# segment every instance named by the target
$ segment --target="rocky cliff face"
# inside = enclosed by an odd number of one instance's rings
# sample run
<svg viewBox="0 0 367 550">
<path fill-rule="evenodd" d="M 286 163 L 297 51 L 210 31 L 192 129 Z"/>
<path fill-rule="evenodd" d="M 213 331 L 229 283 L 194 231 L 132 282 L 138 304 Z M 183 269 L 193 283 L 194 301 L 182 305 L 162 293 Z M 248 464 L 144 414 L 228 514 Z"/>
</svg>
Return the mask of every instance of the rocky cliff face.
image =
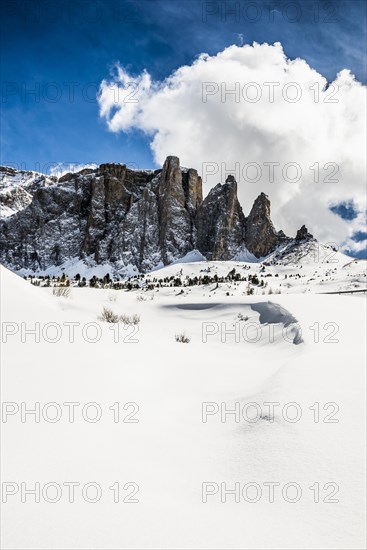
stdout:
<svg viewBox="0 0 367 550">
<path fill-rule="evenodd" d="M 246 221 L 245 242 L 247 249 L 254 254 L 257 258 L 266 256 L 275 249 L 275 248 L 280 242 L 286 238 L 283 232 L 277 232 L 274 227 L 270 217 L 270 201 L 267 195 L 261 193 L 257 198 Z"/>
<path fill-rule="evenodd" d="M 6 265 L 14 269 L 44 270 L 51 266 L 79 260 L 111 265 L 121 273 L 130 269 L 146 272 L 161 263 L 168 264 L 197 248 L 209 260 L 229 260 L 245 247 L 257 257 L 266 256 L 288 237 L 275 230 L 270 218 L 270 200 L 263 192 L 256 200 L 248 218 L 244 215 L 237 197 L 237 182 L 229 175 L 225 184 L 215 186 L 203 201 L 201 179 L 195 169 L 181 169 L 178 157 L 169 156 L 161 170 L 149 171 L 131 170 L 120 164 L 103 164 L 95 169 L 86 169 L 74 174 L 66 174 L 57 181 L 38 182 L 32 188 L 32 192 L 19 211 L 1 221 L 0 260 Z M 308 232 L 301 228 L 296 238 L 309 238 Z"/>
<path fill-rule="evenodd" d="M 232 258 L 244 242 L 245 230 L 245 217 L 237 197 L 237 184 L 233 176 L 228 176 L 225 185 L 219 184 L 213 188 L 198 209 L 196 218 L 197 232 L 197 248 L 207 259 L 211 260 L 215 259 L 228 260 Z"/>
<path fill-rule="evenodd" d="M 159 238 L 159 245 L 161 250 L 163 263 L 166 264 L 170 263 L 180 255 L 184 255 L 193 248 L 194 242 L 192 231 L 193 225 L 191 218 L 194 216 L 194 210 L 190 213 L 187 207 L 187 202 L 190 198 L 185 196 L 182 174 L 178 157 L 169 156 L 166 160 L 159 178 L 158 195 L 159 227 L 158 226 Z"/>
</svg>

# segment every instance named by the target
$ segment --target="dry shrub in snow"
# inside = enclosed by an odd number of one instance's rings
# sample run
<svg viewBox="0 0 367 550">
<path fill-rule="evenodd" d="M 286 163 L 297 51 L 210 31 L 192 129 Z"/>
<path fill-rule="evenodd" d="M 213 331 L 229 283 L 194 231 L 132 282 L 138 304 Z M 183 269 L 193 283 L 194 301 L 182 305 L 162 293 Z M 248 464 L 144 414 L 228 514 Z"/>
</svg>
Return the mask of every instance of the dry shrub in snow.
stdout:
<svg viewBox="0 0 367 550">
<path fill-rule="evenodd" d="M 70 287 L 62 286 L 58 287 L 53 287 L 52 294 L 57 297 L 62 297 L 66 298 L 70 297 L 71 292 Z"/>
<path fill-rule="evenodd" d="M 149 301 L 147 300 L 152 300 L 154 299 L 154 295 L 150 295 L 138 294 L 136 296 L 137 301 L 142 302 Z"/>
<path fill-rule="evenodd" d="M 125 314 L 121 315 L 119 319 L 123 324 L 128 325 L 138 325 L 140 321 L 140 315 L 136 314 L 134 314 L 130 316 L 128 315 Z"/>
<path fill-rule="evenodd" d="M 248 316 L 245 316 L 241 313 L 239 313 L 238 316 L 237 316 L 240 321 L 242 321 L 246 322 L 249 318 Z"/>
<path fill-rule="evenodd" d="M 103 306 L 102 314 L 97 318 L 101 321 L 112 323 L 116 323 L 121 322 L 125 325 L 138 325 L 140 321 L 140 315 L 134 314 L 130 316 L 125 314 L 119 315 L 115 313 L 109 308 Z"/>
<path fill-rule="evenodd" d="M 98 318 L 99 320 L 110 323 L 115 323 L 119 322 L 120 319 L 118 315 L 114 313 L 111 309 L 104 307 L 103 308 L 102 313 Z"/>
<path fill-rule="evenodd" d="M 189 343 L 191 339 L 184 333 L 179 333 L 181 334 L 176 334 L 175 337 L 176 342 L 185 343 Z"/>
</svg>

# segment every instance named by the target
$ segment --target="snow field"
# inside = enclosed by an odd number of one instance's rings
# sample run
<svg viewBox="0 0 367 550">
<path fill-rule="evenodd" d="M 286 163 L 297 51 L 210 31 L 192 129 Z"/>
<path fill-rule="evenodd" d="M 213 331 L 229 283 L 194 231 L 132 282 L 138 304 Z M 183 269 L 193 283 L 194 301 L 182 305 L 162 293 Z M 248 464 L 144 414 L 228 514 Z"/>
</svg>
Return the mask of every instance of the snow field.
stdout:
<svg viewBox="0 0 367 550">
<path fill-rule="evenodd" d="M 288 548 L 327 549 L 362 548 L 364 512 L 365 346 L 365 295 L 327 295 L 309 294 L 245 295 L 245 283 L 213 293 L 199 285 L 190 289 L 168 288 L 155 291 L 114 291 L 107 289 L 72 288 L 70 298 L 53 297 L 51 288 L 37 288 L 1 267 L 3 347 L 2 392 L 3 409 L 2 422 L 2 481 L 15 483 L 19 490 L 3 503 L 3 544 L 5 548 L 215 548 Z M 97 318 L 105 306 L 120 314 L 141 314 L 138 328 L 111 327 Z M 169 266 L 156 276 L 201 271 L 203 263 Z M 63 489 L 60 500 L 51 504 L 41 491 L 51 481 Z M 301 327 L 303 341 L 295 345 L 283 327 L 289 323 Z M 94 491 L 82 496 L 83 486 L 93 482 L 101 487 L 101 497 L 96 503 L 88 502 Z M 33 495 L 22 494 L 27 502 L 21 502 L 23 481 L 28 489 L 40 482 L 40 502 L 35 504 Z M 25 412 L 24 402 L 29 410 L 39 403 L 39 422 Z M 175 334 L 185 332 L 191 339 L 188 344 L 176 343 Z M 67 482 L 75 482 L 75 502 L 70 502 Z M 69 420 L 70 404 L 76 402 L 74 423 Z M 243 326 L 253 323 L 247 339 L 243 337 Z M 119 482 L 119 502 L 113 502 L 117 492 L 110 488 Z M 70 341 L 70 323 L 74 324 L 74 341 Z M 61 412 L 61 418 L 54 423 L 49 419 Z M 230 270 L 224 261 L 215 268 Z M 26 330 L 35 329 L 40 341 Z M 202 336 L 207 327 L 216 333 Z M 136 497 L 140 502 L 122 502 Z M 139 302 L 139 293 L 148 298 Z M 261 338 L 252 337 L 261 329 Z M 270 497 L 274 487 L 274 503 Z"/>
</svg>

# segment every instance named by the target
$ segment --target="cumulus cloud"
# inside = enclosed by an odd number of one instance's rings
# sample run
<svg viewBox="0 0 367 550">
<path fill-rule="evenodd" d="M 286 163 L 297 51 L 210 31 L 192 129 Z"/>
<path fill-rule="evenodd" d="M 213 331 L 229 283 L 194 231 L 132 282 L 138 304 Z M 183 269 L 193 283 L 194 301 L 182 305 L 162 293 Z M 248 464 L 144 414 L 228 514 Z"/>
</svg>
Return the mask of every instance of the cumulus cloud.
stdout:
<svg viewBox="0 0 367 550">
<path fill-rule="evenodd" d="M 137 76 L 131 75 L 118 64 L 110 78 L 102 81 L 99 96 L 100 114 L 112 132 L 141 130 L 148 136 L 156 164 L 161 165 L 168 154 L 180 156 L 182 166 L 197 168 L 203 178 L 205 193 L 232 172 L 239 183 L 239 198 L 247 216 L 254 199 L 262 190 L 271 197 L 274 224 L 292 236 L 305 221 L 313 234 L 323 242 L 334 242 L 358 249 L 361 245 L 351 240 L 353 233 L 365 229 L 366 190 L 365 185 L 365 147 L 366 88 L 347 70 L 342 70 L 331 84 L 302 59 L 288 59 L 279 43 L 254 45 L 231 46 L 214 56 L 202 54 L 190 65 L 181 67 L 163 81 L 154 81 L 146 71 Z M 351 203 L 357 214 L 354 220 L 344 220 L 329 208 L 340 203 Z"/>
</svg>

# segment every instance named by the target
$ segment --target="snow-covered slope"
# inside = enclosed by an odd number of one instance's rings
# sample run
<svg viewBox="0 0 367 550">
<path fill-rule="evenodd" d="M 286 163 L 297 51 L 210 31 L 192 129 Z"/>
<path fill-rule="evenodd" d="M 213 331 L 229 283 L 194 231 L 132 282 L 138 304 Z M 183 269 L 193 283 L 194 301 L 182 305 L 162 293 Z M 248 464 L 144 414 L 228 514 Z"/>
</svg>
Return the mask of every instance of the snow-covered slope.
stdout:
<svg viewBox="0 0 367 550">
<path fill-rule="evenodd" d="M 291 263 L 288 257 L 278 258 L 272 255 L 262 262 L 211 262 L 177 263 L 152 272 L 144 276 L 143 281 L 150 283 L 172 277 L 180 278 L 187 292 L 188 279 L 201 278 L 200 288 L 210 296 L 229 294 L 240 296 L 248 293 L 249 286 L 254 295 L 263 295 L 275 293 L 318 293 L 367 290 L 367 261 L 348 257 L 316 242 L 309 253 L 309 244 L 305 242 L 305 247 L 297 246 L 297 255 L 293 255 Z M 217 288 L 215 277 L 226 279 L 229 273 L 235 269 L 233 279 L 237 276 L 240 280 L 236 280 L 220 282 Z M 207 275 L 210 279 L 209 284 L 204 285 L 202 280 Z M 260 283 L 254 285 L 251 279 L 255 275 Z"/>
<path fill-rule="evenodd" d="M 33 195 L 37 189 L 56 183 L 56 178 L 48 176 L 39 172 L 23 170 L 16 170 L 10 167 L 0 166 L 0 218 L 6 218 L 11 216 L 17 212 L 21 211 L 31 203 Z"/>
<path fill-rule="evenodd" d="M 364 295 L 245 295 L 233 286 L 225 293 L 198 286 L 187 288 L 164 287 L 150 291 L 119 291 L 72 287 L 69 299 L 53 296 L 51 288 L 37 288 L 1 267 L 1 314 L 8 340 L 3 343 L 2 400 L 16 404 L 2 424 L 2 482 L 13 482 L 13 493 L 3 505 L 3 546 L 10 549 L 26 548 L 217 549 L 363 549 L 364 523 L 365 346 L 366 316 Z M 111 308 L 116 314 L 141 315 L 138 331 L 121 327 L 116 341 L 117 327 L 98 320 L 103 307 Z M 226 262 L 171 265 L 154 274 L 189 273 L 206 267 L 219 273 L 229 268 Z M 21 502 L 22 482 L 30 489 L 39 481 L 41 489 L 39 504 L 30 493 Z M 40 403 L 40 423 L 30 414 L 21 422 L 21 401 L 30 409 Z M 100 499 L 93 504 L 81 495 L 86 483 L 94 483 L 87 495 L 93 500 L 96 484 L 101 488 Z M 67 482 L 75 482 L 75 502 L 69 503 Z M 175 335 L 184 332 L 192 339 L 186 344 L 175 342 Z M 69 422 L 70 402 L 75 402 L 75 422 Z M 56 483 L 62 491 L 59 500 L 53 503 Z M 114 502 L 116 483 L 120 486 L 119 502 Z M 100 421 L 86 421 L 101 410 Z M 293 342 L 296 331 L 300 329 L 302 341 Z M 26 329 L 40 332 L 39 342 Z M 284 266 L 268 266 L 265 270 L 288 269 Z M 241 413 L 226 415 L 226 407 Z M 119 403 L 119 422 L 113 421 Z M 62 411 L 57 422 L 48 420 Z M 274 487 L 274 503 L 270 497 L 270 486 Z M 228 492 L 236 488 L 239 499 Z M 70 338 L 70 327 L 74 325 L 74 338 Z M 54 483 L 47 494 L 45 484 Z M 269 403 L 276 404 L 272 416 Z"/>
<path fill-rule="evenodd" d="M 88 281 L 94 276 L 101 278 L 108 274 L 115 280 L 125 280 L 130 277 L 143 288 L 150 284 L 158 285 L 166 278 L 180 278 L 183 288 L 189 284 L 189 279 L 202 278 L 206 275 L 210 278 L 210 283 L 200 287 L 211 295 L 230 292 L 238 295 L 247 294 L 249 282 L 254 295 L 261 295 L 275 293 L 317 293 L 362 290 L 367 288 L 367 261 L 353 258 L 336 251 L 332 245 L 324 245 L 312 239 L 312 241 L 296 242 L 280 247 L 266 258 L 255 259 L 249 252 L 240 255 L 238 260 L 226 261 L 206 261 L 200 252 L 194 250 L 166 267 L 159 264 L 156 269 L 144 275 L 140 275 L 136 267 L 132 266 L 119 270 L 109 263 L 99 264 L 89 258 L 82 260 L 75 258 L 60 265 L 37 271 L 35 276 L 60 276 L 64 274 L 71 278 L 79 274 L 81 278 L 85 277 Z M 216 288 L 214 277 L 225 278 L 234 270 L 239 280 L 235 281 L 226 280 L 219 283 L 219 288 Z M 32 270 L 21 269 L 17 273 L 23 276 L 34 275 Z M 249 277 L 255 276 L 259 279 L 259 284 L 253 284 Z M 162 285 L 167 286 L 174 284 L 170 281 Z M 198 284 L 203 285 L 199 279 Z"/>
</svg>

